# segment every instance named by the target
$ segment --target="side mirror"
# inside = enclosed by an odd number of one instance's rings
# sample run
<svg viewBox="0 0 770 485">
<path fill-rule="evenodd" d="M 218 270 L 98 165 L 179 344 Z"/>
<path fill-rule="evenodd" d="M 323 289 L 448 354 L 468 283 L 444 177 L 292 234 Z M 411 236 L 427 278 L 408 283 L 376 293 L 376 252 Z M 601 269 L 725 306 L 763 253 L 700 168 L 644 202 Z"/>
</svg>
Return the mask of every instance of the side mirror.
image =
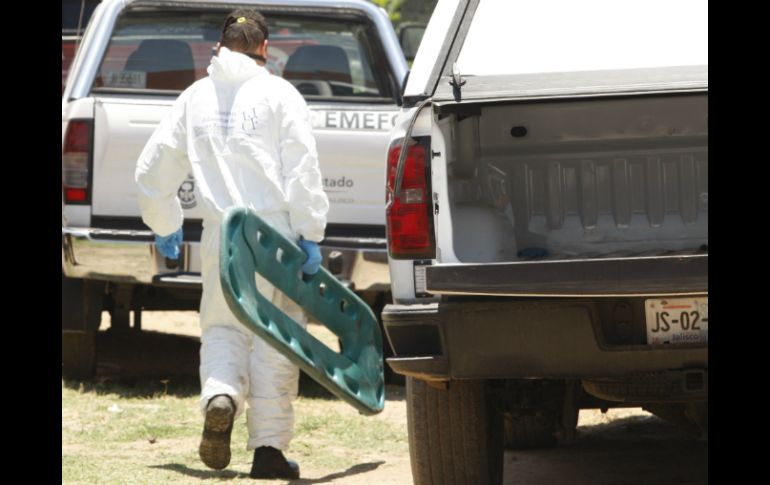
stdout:
<svg viewBox="0 0 770 485">
<path fill-rule="evenodd" d="M 418 24 L 403 25 L 399 30 L 399 40 L 402 50 L 407 61 L 412 62 L 414 59 L 420 43 L 426 29 L 426 25 Z"/>
</svg>

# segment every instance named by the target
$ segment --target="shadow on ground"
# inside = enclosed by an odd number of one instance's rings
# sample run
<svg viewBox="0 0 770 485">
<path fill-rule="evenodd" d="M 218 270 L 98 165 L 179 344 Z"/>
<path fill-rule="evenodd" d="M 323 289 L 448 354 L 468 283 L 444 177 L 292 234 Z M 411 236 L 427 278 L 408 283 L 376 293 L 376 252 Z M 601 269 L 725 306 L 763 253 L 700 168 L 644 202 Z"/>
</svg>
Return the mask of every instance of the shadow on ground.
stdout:
<svg viewBox="0 0 770 485">
<path fill-rule="evenodd" d="M 160 332 L 144 331 L 138 332 L 131 329 L 123 331 L 104 330 L 97 333 L 97 370 L 95 378 L 88 381 L 65 380 L 64 385 L 69 388 L 106 394 L 116 394 L 122 397 L 153 397 L 163 393 L 180 397 L 186 397 L 198 394 L 200 389 L 198 370 L 200 361 L 199 357 L 200 341 L 198 337 Z M 301 372 L 299 390 L 300 396 L 332 400 L 336 399 L 332 394 L 305 374 Z M 387 400 L 404 400 L 403 386 L 388 385 L 387 391 Z"/>
<path fill-rule="evenodd" d="M 631 416 L 609 422 L 580 426 L 576 440 L 569 444 L 563 444 L 551 449 L 506 451 L 504 460 L 505 474 L 504 484 L 529 485 L 538 485 L 546 483 L 554 485 L 620 485 L 655 484 L 678 485 L 706 485 L 708 481 L 708 443 L 694 438 L 677 427 L 652 416 Z"/>
<path fill-rule="evenodd" d="M 299 485 L 305 485 L 329 483 L 333 480 L 369 472 L 377 469 L 381 465 L 385 463 L 384 461 L 377 461 L 375 462 L 363 463 L 354 465 L 342 472 L 331 473 L 325 476 L 314 479 L 304 479 L 294 480 L 288 483 Z"/>
<path fill-rule="evenodd" d="M 198 338 L 188 336 L 146 331 L 138 332 L 131 330 L 119 332 L 107 330 L 97 332 L 97 369 L 94 378 L 86 381 L 70 380 L 62 381 L 67 388 L 100 394 L 114 394 L 124 398 L 153 397 L 166 394 L 181 397 L 197 395 L 200 391 L 198 376 L 200 342 Z"/>
<path fill-rule="evenodd" d="M 223 470 L 219 471 L 215 470 L 207 470 L 192 468 L 182 464 L 175 464 L 153 465 L 148 467 L 150 468 L 168 470 L 182 474 L 192 478 L 202 479 L 200 480 L 209 479 L 229 480 L 238 478 L 242 479 L 243 478 L 250 479 L 248 473 L 238 472 L 231 470 Z"/>
<path fill-rule="evenodd" d="M 163 469 L 180 473 L 193 478 L 202 479 L 213 479 L 226 480 L 250 478 L 248 474 L 231 470 L 216 471 L 212 470 L 204 470 L 193 468 L 180 464 L 151 465 L 149 468 Z M 301 478 L 297 480 L 292 480 L 286 483 L 293 485 L 310 485 L 328 483 L 334 480 L 369 472 L 373 471 L 386 462 L 378 461 L 353 465 L 344 471 L 332 473 L 318 478 Z"/>
</svg>

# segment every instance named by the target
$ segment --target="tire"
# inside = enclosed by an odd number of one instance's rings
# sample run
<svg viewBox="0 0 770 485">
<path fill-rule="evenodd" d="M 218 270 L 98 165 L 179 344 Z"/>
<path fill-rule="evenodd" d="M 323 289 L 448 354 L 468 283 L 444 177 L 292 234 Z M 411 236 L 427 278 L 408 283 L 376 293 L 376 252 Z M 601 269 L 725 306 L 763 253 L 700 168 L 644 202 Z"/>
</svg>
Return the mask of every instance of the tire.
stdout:
<svg viewBox="0 0 770 485">
<path fill-rule="evenodd" d="M 506 449 L 526 449 L 547 448 L 555 446 L 557 442 L 556 434 L 558 430 L 553 424 L 544 421 L 538 417 L 533 415 L 529 415 L 514 417 L 509 413 L 505 413 L 504 418 L 504 440 Z"/>
<path fill-rule="evenodd" d="M 406 377 L 407 415 L 411 468 L 415 485 L 502 485 L 503 459 L 502 414 L 493 407 L 485 381 L 450 381 L 448 389 L 438 389 L 414 378 Z"/>
<path fill-rule="evenodd" d="M 100 323 L 104 289 L 104 283 L 80 279 L 67 278 L 62 273 L 62 374 L 63 378 L 84 379 L 89 379 L 94 376 L 96 369 L 96 333 Z"/>
</svg>

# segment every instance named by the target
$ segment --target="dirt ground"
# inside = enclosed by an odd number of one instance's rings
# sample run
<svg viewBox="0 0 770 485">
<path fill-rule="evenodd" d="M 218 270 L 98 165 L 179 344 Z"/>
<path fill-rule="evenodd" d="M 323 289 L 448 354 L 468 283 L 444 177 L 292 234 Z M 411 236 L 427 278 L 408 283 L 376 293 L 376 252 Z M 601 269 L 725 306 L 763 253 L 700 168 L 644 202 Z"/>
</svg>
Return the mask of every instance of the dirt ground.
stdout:
<svg viewBox="0 0 770 485">
<path fill-rule="evenodd" d="M 504 483 L 508 485 L 563 485 L 708 484 L 708 443 L 697 440 L 638 408 L 610 409 L 605 415 L 597 410 L 584 410 L 580 412 L 577 441 L 549 450 L 525 451 L 506 451 L 505 458 Z M 197 312 L 146 312 L 143 316 L 143 335 L 114 336 L 102 331 L 99 336 L 99 378 L 103 379 L 112 376 L 185 376 L 189 378 L 197 375 L 199 330 L 197 324 Z M 324 467 L 303 467 L 303 479 L 292 483 L 303 484 L 329 483 L 350 485 L 377 484 L 409 485 L 412 481 L 408 452 L 402 451 L 364 459 L 358 464 L 343 470 Z M 390 390 L 384 413 L 375 418 L 406 427 L 406 410 L 402 387 Z M 333 335 L 316 326 L 311 326 L 311 332 L 332 346 L 336 340 Z M 109 317 L 105 312 L 101 329 L 108 328 Z M 344 407 L 344 403 L 329 401 L 329 406 Z"/>
</svg>

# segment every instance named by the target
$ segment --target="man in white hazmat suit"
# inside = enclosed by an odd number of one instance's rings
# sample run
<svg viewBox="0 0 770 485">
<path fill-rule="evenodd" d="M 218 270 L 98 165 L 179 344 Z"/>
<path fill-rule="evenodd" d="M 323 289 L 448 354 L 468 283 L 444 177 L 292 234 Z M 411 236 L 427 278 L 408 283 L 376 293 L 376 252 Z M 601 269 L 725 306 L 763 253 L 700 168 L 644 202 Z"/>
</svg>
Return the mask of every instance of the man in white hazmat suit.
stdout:
<svg viewBox="0 0 770 485">
<path fill-rule="evenodd" d="M 199 451 L 203 463 L 214 469 L 224 469 L 230 462 L 230 436 L 234 418 L 246 410 L 249 439 L 246 448 L 254 451 L 251 478 L 299 478 L 299 467 L 284 457 L 293 433 L 293 402 L 298 390 L 298 368 L 236 320 L 225 301 L 219 281 L 219 244 L 221 216 L 232 205 L 250 207 L 284 236 L 298 241 L 308 256 L 302 271 L 315 274 L 322 259 L 316 242 L 323 240 L 329 203 L 323 189 L 307 104 L 291 83 L 271 74 L 264 68 L 268 33 L 265 18 L 252 9 L 238 9 L 227 17 L 217 52 L 208 69 L 209 76 L 194 83 L 180 95 L 141 153 L 135 174 L 143 220 L 155 233 L 158 250 L 168 257 L 176 258 L 181 241 L 183 214 L 176 190 L 191 171 L 205 204 L 201 247 L 203 290 L 200 313 L 202 331 L 200 356 L 201 408 L 205 414 L 204 429 Z M 257 290 L 303 326 L 306 322 L 303 310 L 259 276 Z"/>
</svg>

